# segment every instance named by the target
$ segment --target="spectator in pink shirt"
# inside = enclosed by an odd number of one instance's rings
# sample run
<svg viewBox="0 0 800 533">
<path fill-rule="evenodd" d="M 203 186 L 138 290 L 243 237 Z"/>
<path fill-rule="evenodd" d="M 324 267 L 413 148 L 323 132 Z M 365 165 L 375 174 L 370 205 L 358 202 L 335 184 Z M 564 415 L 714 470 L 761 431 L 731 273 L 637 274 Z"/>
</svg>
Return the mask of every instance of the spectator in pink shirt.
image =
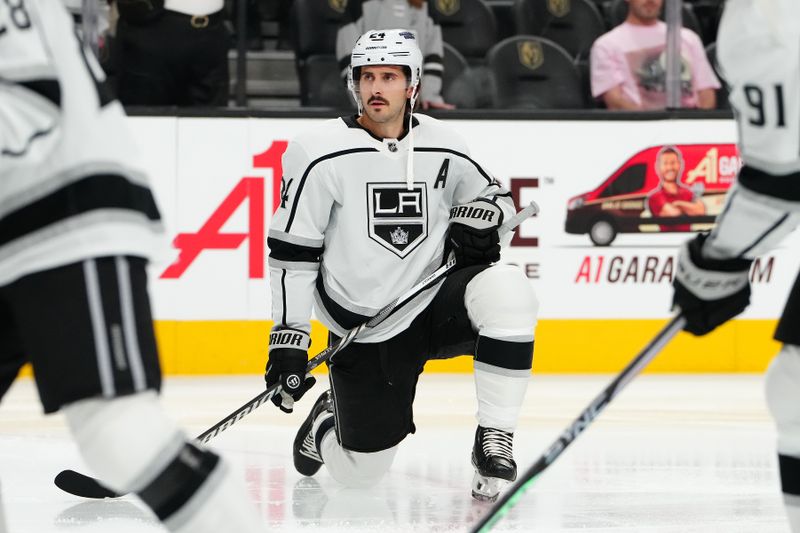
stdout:
<svg viewBox="0 0 800 533">
<path fill-rule="evenodd" d="M 658 18 L 663 5 L 663 0 L 627 0 L 629 4 L 628 16 L 623 23 L 597 39 L 591 48 L 591 83 L 593 96 L 604 101 L 608 109 L 633 110 L 656 110 L 666 108 L 666 24 Z M 682 107 L 690 108 L 713 109 L 716 105 L 716 91 L 721 86 L 708 62 L 700 37 L 689 29 L 683 28 L 681 35 L 681 71 Z"/>
</svg>

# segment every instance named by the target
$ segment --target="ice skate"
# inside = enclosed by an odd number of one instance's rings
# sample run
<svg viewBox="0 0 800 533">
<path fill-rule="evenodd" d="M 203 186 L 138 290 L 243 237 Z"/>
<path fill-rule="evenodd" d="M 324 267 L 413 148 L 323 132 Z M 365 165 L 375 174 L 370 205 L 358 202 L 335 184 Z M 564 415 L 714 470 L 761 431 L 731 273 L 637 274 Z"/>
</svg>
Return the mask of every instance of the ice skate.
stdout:
<svg viewBox="0 0 800 533">
<path fill-rule="evenodd" d="M 472 463 L 475 469 L 472 485 L 472 495 L 477 501 L 495 502 L 500 492 L 509 482 L 513 482 L 517 475 L 517 467 L 513 457 L 513 433 L 491 428 L 486 428 L 479 426 L 476 431 L 472 455 Z"/>
<path fill-rule="evenodd" d="M 293 448 L 294 465 L 298 472 L 306 476 L 312 476 L 319 470 L 323 463 L 318 447 L 317 436 L 322 437 L 326 431 L 334 427 L 333 408 L 333 400 L 330 390 L 327 390 L 317 399 L 305 421 L 301 425 L 295 438 Z"/>
</svg>

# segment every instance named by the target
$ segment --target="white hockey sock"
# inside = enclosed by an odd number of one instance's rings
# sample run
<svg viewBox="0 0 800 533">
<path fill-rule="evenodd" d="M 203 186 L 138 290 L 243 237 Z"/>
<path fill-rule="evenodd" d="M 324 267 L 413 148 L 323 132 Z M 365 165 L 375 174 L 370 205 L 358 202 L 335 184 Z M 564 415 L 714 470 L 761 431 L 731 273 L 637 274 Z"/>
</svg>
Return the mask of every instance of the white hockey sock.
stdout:
<svg viewBox="0 0 800 533">
<path fill-rule="evenodd" d="M 2 485 L 0 482 L 0 533 L 7 533 L 6 521 L 5 520 L 4 507 L 2 495 Z"/>
<path fill-rule="evenodd" d="M 372 453 L 363 453 L 346 450 L 339 444 L 334 431 L 328 431 L 322 439 L 320 449 L 323 461 L 332 477 L 348 488 L 368 488 L 377 484 L 389 469 L 397 451 L 397 446 L 384 450 Z"/>
<path fill-rule="evenodd" d="M 515 431 L 530 376 L 530 370 L 510 370 L 475 361 L 474 366 L 475 381 L 478 404 L 477 418 L 480 426 L 498 429 L 510 432 Z"/>
<path fill-rule="evenodd" d="M 119 492 L 135 492 L 156 514 L 170 531 L 182 533 L 217 533 L 221 531 L 234 531 L 244 533 L 260 533 L 266 530 L 260 522 L 242 487 L 237 488 L 224 461 L 211 452 L 187 442 L 181 431 L 164 413 L 153 391 L 111 399 L 87 399 L 66 406 L 63 411 L 85 461 L 103 483 Z"/>
<path fill-rule="evenodd" d="M 780 475 L 787 515 L 793 533 L 800 533 L 800 401 L 798 401 L 798 392 L 800 388 L 800 347 L 792 345 L 785 344 L 769 366 L 766 376 L 765 384 L 768 407 L 776 423 L 778 438 L 777 446 Z"/>
<path fill-rule="evenodd" d="M 796 496 L 784 495 L 785 507 L 790 529 L 792 533 L 800 533 L 800 497 Z"/>
<path fill-rule="evenodd" d="M 472 325 L 479 333 L 475 349 L 474 369 L 478 406 L 477 418 L 480 426 L 511 432 L 515 430 L 531 371 L 533 352 L 534 332 L 538 310 L 538 301 L 527 279 L 518 268 L 507 265 L 494 265 L 475 276 L 466 287 L 464 301 Z"/>
<path fill-rule="evenodd" d="M 242 488 L 241 484 L 227 464 L 221 463 L 185 505 L 165 521 L 165 525 L 169 531 L 177 533 L 217 533 L 226 531 L 248 533 L 266 533 L 266 527 L 254 511 L 253 505 Z"/>
</svg>

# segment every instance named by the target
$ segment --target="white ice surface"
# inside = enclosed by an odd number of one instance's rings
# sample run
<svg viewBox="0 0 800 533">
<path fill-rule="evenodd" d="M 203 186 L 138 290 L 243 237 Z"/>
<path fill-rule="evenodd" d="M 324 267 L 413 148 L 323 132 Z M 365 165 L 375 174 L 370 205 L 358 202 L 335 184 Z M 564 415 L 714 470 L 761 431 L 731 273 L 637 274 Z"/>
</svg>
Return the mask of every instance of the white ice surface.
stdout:
<svg viewBox="0 0 800 533">
<path fill-rule="evenodd" d="M 542 532 L 753 533 L 789 532 L 783 514 L 773 445 L 775 434 L 764 404 L 761 375 L 646 375 L 637 379 L 538 481 L 496 531 Z M 487 507 L 470 499 L 469 488 L 472 472 L 469 459 L 474 431 L 474 387 L 471 375 L 427 375 L 422 376 L 415 405 L 416 434 L 404 440 L 391 473 L 372 491 L 343 490 L 323 469 L 315 478 L 303 478 L 293 470 L 291 448 L 294 433 L 326 382 L 324 376 L 291 416 L 279 412 L 271 404 L 260 408 L 211 442 L 227 456 L 247 483 L 249 496 L 272 531 L 375 532 L 465 531 Z M 62 492 L 53 485 L 52 477 L 64 467 L 86 472 L 59 414 L 43 419 L 32 380 L 17 381 L 0 407 L 0 485 L 9 533 L 139 533 L 163 531 L 149 512 L 133 497 L 100 501 L 83 500 Z M 537 375 L 532 378 L 515 443 L 515 454 L 521 470 L 530 465 L 609 380 L 610 376 L 565 376 Z M 256 394 L 263 385 L 259 377 L 169 378 L 164 389 L 165 408 L 193 434 L 198 434 Z"/>
</svg>

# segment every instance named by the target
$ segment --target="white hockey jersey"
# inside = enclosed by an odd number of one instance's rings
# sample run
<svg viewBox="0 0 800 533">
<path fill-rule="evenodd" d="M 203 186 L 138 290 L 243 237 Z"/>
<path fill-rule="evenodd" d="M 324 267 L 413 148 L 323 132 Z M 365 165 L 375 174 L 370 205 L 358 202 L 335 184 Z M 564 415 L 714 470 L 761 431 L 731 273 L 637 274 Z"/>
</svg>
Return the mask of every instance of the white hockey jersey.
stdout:
<svg viewBox="0 0 800 533">
<path fill-rule="evenodd" d="M 740 134 L 739 145 L 745 165 L 739 173 L 738 182 L 729 192 L 723 212 L 717 219 L 717 225 L 703 246 L 703 255 L 717 259 L 757 257 L 775 247 L 800 224 L 800 3 L 796 0 L 727 0 L 718 33 L 717 54 L 723 76 L 731 87 L 730 100 L 736 111 Z"/>
<path fill-rule="evenodd" d="M 507 217 L 515 213 L 511 195 L 490 174 L 469 157 L 468 149 L 459 135 L 436 119 L 414 114 L 414 183 L 409 191 L 405 177 L 409 139 L 407 135 L 399 139 L 379 139 L 358 124 L 355 116 L 326 121 L 291 142 L 284 155 L 280 205 L 272 220 L 268 238 L 272 312 L 276 328 L 289 327 L 307 331 L 314 302 L 318 318 L 338 336 L 360 324 L 442 264 L 450 208 L 483 196 L 500 205 Z M 358 341 L 380 342 L 405 329 L 435 296 L 439 285 L 420 295 Z"/>
<path fill-rule="evenodd" d="M 717 56 L 725 79 L 731 87 L 730 101 L 739 114 L 741 151 L 746 164 L 772 175 L 787 175 L 800 172 L 800 3 L 796 0 L 728 0 L 719 27 Z"/>
<path fill-rule="evenodd" d="M 72 20 L 59 0 L 17 0 L 13 2 L 0 2 L 0 286 L 24 275 L 91 257 L 124 254 L 149 258 L 162 244 L 163 231 L 158 210 L 126 125 L 122 107 L 113 98 L 104 84 L 104 74 L 91 53 L 82 46 L 74 31 Z"/>
</svg>

